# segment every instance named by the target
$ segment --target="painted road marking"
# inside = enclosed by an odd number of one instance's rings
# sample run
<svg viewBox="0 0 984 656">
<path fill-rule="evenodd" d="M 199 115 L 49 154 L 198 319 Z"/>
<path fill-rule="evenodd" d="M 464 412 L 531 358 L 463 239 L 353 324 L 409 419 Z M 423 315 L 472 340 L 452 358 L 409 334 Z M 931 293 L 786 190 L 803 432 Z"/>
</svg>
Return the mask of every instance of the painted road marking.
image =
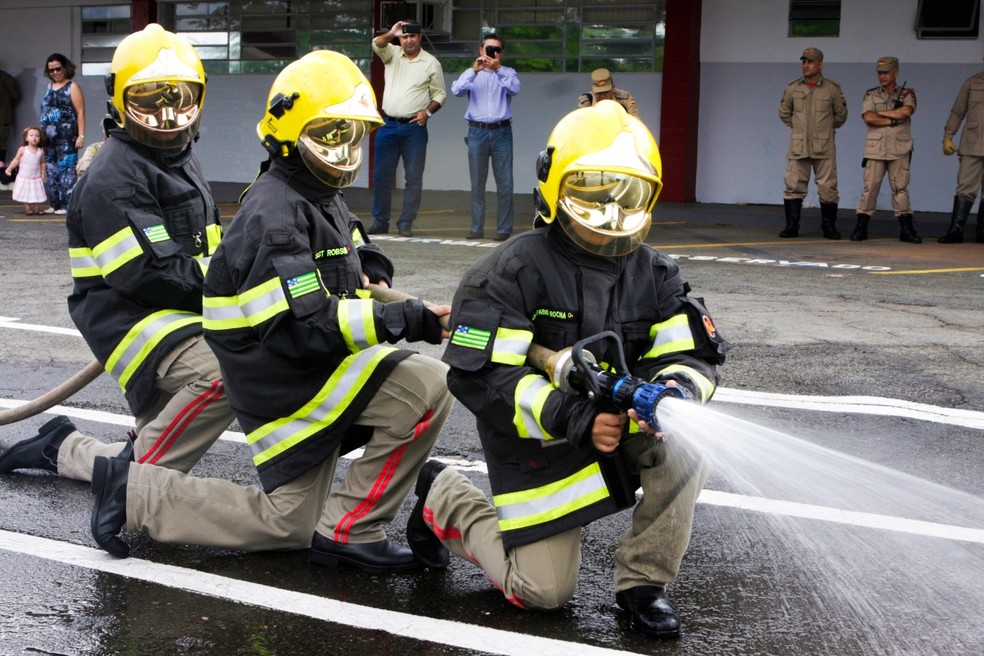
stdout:
<svg viewBox="0 0 984 656">
<path fill-rule="evenodd" d="M 421 616 L 359 605 L 310 594 L 291 591 L 185 568 L 161 564 L 136 558 L 116 559 L 100 550 L 43 538 L 0 530 L 0 549 L 163 586 L 279 612 L 284 612 L 352 628 L 384 632 L 401 637 L 486 653 L 510 656 L 568 656 L 575 653 L 590 656 L 622 656 L 633 653 L 494 629 L 483 626 Z"/>
<path fill-rule="evenodd" d="M 964 267 L 960 268 L 931 269 L 913 270 L 879 271 L 875 271 L 874 273 L 882 275 L 895 275 L 916 274 L 939 273 L 970 272 L 968 271 L 984 271 L 984 267 Z"/>
</svg>

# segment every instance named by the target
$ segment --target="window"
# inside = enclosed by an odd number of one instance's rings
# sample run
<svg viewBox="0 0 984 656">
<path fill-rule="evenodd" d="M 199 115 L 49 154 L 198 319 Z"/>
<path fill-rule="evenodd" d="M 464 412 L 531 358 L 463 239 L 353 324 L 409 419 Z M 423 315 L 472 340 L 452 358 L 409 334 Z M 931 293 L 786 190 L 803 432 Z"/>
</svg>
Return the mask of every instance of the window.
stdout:
<svg viewBox="0 0 984 656">
<path fill-rule="evenodd" d="M 789 28 L 788 37 L 830 37 L 839 36 L 839 30 L 841 7 L 841 0 L 790 0 L 789 11 Z"/>
<path fill-rule="evenodd" d="M 918 38 L 962 38 L 977 39 L 979 32 L 979 18 L 980 0 L 951 0 L 947 2 L 919 0 L 915 27 Z"/>
<path fill-rule="evenodd" d="M 506 39 L 509 65 L 521 72 L 581 72 L 604 66 L 615 71 L 661 72 L 665 31 L 665 0 L 455 0 L 451 9 L 449 33 L 434 43 L 446 70 L 463 70 L 474 58 L 479 40 L 484 33 L 496 31 Z"/>
<path fill-rule="evenodd" d="M 87 76 L 102 76 L 108 74 L 113 54 L 117 45 L 131 32 L 131 9 L 129 4 L 110 6 L 82 6 L 81 11 L 82 28 L 81 41 L 81 54 L 82 60 L 79 74 Z"/>
<path fill-rule="evenodd" d="M 189 2 L 158 0 L 159 22 L 194 43 L 209 74 L 278 72 L 288 63 L 313 50 L 328 48 L 347 54 L 368 75 L 371 58 L 371 38 L 400 19 L 414 17 L 423 25 L 423 48 L 439 56 L 446 71 L 460 71 L 472 65 L 481 35 L 495 30 L 507 40 L 509 65 L 522 72 L 581 72 L 604 66 L 616 71 L 661 71 L 665 30 L 665 0 L 383 0 L 379 16 L 373 16 L 372 3 L 365 0 L 231 0 L 216 2 Z"/>
<path fill-rule="evenodd" d="M 219 2 L 176 2 L 161 0 L 159 4 L 160 22 L 167 28 L 189 40 L 196 48 L 208 73 L 277 73 L 286 65 L 313 50 L 332 49 L 348 55 L 364 72 L 368 73 L 371 53 L 369 44 L 374 34 L 371 27 L 371 4 L 363 0 L 250 0 Z"/>
</svg>

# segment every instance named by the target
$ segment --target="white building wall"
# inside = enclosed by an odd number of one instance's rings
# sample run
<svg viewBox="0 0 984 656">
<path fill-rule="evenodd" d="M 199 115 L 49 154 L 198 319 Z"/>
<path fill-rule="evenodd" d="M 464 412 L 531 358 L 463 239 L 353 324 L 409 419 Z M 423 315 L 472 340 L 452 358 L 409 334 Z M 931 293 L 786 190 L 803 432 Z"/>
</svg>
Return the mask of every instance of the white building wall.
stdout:
<svg viewBox="0 0 984 656">
<path fill-rule="evenodd" d="M 783 86 L 800 74 L 798 58 L 804 47 L 815 46 L 825 51 L 825 74 L 841 83 L 847 95 L 850 117 L 837 136 L 841 207 L 854 207 L 862 189 L 860 163 L 865 131 L 859 116 L 863 92 L 878 83 L 873 64 L 878 57 L 891 54 L 901 58 L 900 79 L 916 90 L 919 104 L 912 123 L 916 146 L 910 191 L 916 210 L 949 211 L 952 201 L 958 159 L 941 154 L 942 129 L 957 90 L 965 78 L 981 69 L 982 40 L 916 40 L 913 28 L 917 0 L 843 0 L 840 37 L 807 39 L 787 38 L 788 0 L 703 0 L 702 67 L 698 156 L 697 197 L 698 202 L 780 204 L 788 129 L 778 120 L 777 109 Z M 0 0 L 0 66 L 18 78 L 25 96 L 17 112 L 17 126 L 35 123 L 46 80 L 39 75 L 46 55 L 59 50 L 79 62 L 78 4 L 94 4 L 99 0 L 37 0 L 28 6 L 16 0 Z M 211 181 L 250 182 L 263 155 L 254 132 L 272 76 L 211 76 L 198 152 Z M 589 87 L 589 74 L 522 74 L 523 89 L 514 102 L 514 168 L 517 193 L 530 193 L 535 183 L 533 164 L 553 125 L 576 104 L 576 96 Z M 464 100 L 450 96 L 446 107 L 432 120 L 424 188 L 458 190 L 470 189 L 465 147 Z M 642 118 L 658 138 L 661 74 L 619 74 L 615 83 L 631 91 L 638 101 Z M 87 95 L 87 136 L 97 135 L 106 97 L 101 78 L 77 78 Z M 887 182 L 878 207 L 889 208 Z M 460 72 L 446 72 L 448 89 Z M 365 169 L 356 186 L 368 186 Z M 818 202 L 812 184 L 808 202 Z"/>
<path fill-rule="evenodd" d="M 915 143 L 909 191 L 915 211 L 950 211 L 956 181 L 957 157 L 945 157 L 941 151 L 942 131 L 954 99 L 964 79 L 982 69 L 983 40 L 917 40 L 914 29 L 917 0 L 843 0 L 840 37 L 834 38 L 787 38 L 788 0 L 704 0 L 701 43 L 702 70 L 697 192 L 699 202 L 781 204 L 789 129 L 778 119 L 778 104 L 785 84 L 801 75 L 798 58 L 805 47 L 816 46 L 825 53 L 824 74 L 842 85 L 848 101 L 849 121 L 836 135 L 841 208 L 854 208 L 861 193 L 861 162 L 866 129 L 860 118 L 863 93 L 878 84 L 874 63 L 880 56 L 893 55 L 900 59 L 900 81 L 917 92 L 918 108 L 911 122 Z M 878 209 L 891 210 L 887 179 L 879 198 Z M 812 180 L 807 203 L 819 203 Z"/>
</svg>

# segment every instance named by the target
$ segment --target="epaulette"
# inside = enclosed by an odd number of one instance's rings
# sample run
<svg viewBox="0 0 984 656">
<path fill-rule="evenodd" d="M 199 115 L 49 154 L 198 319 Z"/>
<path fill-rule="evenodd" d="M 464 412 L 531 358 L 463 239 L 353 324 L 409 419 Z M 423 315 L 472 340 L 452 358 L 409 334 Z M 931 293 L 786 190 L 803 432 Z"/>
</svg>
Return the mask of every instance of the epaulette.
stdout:
<svg viewBox="0 0 984 656">
<path fill-rule="evenodd" d="M 621 89 L 615 88 L 613 94 L 616 98 L 628 100 L 632 96 L 629 92 Z"/>
</svg>

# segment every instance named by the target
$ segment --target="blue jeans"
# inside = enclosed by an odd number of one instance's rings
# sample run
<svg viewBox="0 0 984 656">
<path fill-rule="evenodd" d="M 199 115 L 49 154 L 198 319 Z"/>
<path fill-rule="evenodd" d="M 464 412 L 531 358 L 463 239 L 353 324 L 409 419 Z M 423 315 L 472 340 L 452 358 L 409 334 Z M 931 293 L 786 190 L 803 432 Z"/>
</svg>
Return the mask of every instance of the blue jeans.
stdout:
<svg viewBox="0 0 984 656">
<path fill-rule="evenodd" d="M 466 139 L 471 181 L 472 232 L 480 233 L 484 231 L 485 215 L 485 192 L 490 158 L 497 191 L 497 216 L 496 233 L 501 234 L 512 234 L 514 220 L 513 191 L 513 142 L 511 125 L 494 129 L 469 127 Z"/>
<path fill-rule="evenodd" d="M 400 227 L 410 228 L 416 217 L 420 204 L 428 138 L 427 128 L 413 123 L 397 123 L 387 117 L 386 123 L 375 132 L 375 159 L 372 173 L 373 195 L 373 205 L 372 212 L 375 223 L 388 225 L 391 217 L 391 201 L 392 189 L 399 161 L 402 156 L 405 173 L 405 186 L 402 212 L 397 222 Z"/>
</svg>

